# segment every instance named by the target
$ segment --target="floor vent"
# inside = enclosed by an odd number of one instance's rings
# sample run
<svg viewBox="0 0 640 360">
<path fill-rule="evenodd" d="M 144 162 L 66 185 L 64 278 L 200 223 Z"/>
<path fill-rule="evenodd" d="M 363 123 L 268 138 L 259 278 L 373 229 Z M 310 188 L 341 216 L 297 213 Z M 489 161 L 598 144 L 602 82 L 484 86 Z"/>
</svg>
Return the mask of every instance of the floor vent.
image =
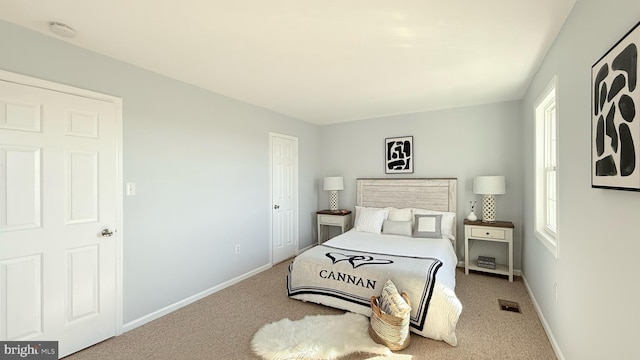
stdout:
<svg viewBox="0 0 640 360">
<path fill-rule="evenodd" d="M 521 313 L 520 307 L 518 303 L 516 302 L 499 299 L 498 301 L 499 303 L 500 309 L 504 311 L 508 311 L 517 313 Z"/>
</svg>

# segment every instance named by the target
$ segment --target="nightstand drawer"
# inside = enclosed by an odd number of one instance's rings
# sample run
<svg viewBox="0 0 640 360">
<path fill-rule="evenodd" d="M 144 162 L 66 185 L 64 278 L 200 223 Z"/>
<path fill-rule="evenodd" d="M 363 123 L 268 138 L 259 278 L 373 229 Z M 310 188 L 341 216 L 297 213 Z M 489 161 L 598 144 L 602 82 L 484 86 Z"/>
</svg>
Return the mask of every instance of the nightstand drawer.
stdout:
<svg viewBox="0 0 640 360">
<path fill-rule="evenodd" d="M 497 239 L 505 239 L 505 230 L 498 229 L 478 228 L 472 228 L 471 231 L 471 236 L 474 237 L 482 238 Z"/>
<path fill-rule="evenodd" d="M 319 215 L 318 218 L 318 222 L 322 224 L 326 224 L 341 225 L 343 224 L 343 218 L 341 217 L 329 215 Z"/>
</svg>

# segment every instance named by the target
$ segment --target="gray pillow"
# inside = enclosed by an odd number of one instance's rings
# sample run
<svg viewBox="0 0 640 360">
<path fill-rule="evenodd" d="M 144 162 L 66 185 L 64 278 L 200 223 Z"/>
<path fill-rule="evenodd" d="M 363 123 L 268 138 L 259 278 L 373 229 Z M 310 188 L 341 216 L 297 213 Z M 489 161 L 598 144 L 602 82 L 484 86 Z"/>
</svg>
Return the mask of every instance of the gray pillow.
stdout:
<svg viewBox="0 0 640 360">
<path fill-rule="evenodd" d="M 442 238 L 441 229 L 442 214 L 434 215 L 430 215 L 424 214 L 422 215 L 415 215 L 413 233 L 413 237 L 428 238 Z"/>
<path fill-rule="evenodd" d="M 411 221 L 404 221 L 384 220 L 382 232 L 384 234 L 397 235 L 408 236 L 412 236 L 412 226 Z"/>
</svg>

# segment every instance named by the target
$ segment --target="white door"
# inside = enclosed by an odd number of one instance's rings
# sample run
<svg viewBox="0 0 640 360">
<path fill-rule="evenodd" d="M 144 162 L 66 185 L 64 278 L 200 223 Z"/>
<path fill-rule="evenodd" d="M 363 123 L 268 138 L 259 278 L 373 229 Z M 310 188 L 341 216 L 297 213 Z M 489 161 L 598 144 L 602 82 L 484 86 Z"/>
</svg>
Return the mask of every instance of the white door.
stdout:
<svg viewBox="0 0 640 360">
<path fill-rule="evenodd" d="M 118 209 L 117 108 L 114 103 L 0 80 L 0 340 L 41 341 L 59 341 L 59 357 L 63 356 L 116 335 L 116 266 L 118 259 L 116 230 Z"/>
<path fill-rule="evenodd" d="M 297 207 L 298 199 L 298 138 L 277 134 L 270 134 L 272 173 L 271 179 L 272 189 L 272 263 L 278 263 L 296 255 L 298 239 L 298 211 Z"/>
</svg>

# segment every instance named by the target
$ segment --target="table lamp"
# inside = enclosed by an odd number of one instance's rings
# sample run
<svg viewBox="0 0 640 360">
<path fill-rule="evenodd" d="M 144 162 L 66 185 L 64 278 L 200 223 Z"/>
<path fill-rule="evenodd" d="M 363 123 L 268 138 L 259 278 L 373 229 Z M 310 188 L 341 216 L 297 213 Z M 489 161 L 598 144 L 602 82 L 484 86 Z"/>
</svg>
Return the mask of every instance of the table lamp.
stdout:
<svg viewBox="0 0 640 360">
<path fill-rule="evenodd" d="M 479 194 L 483 195 L 482 205 L 482 221 L 489 223 L 496 221 L 496 204 L 494 195 L 505 194 L 505 180 L 504 176 L 478 176 L 474 178 L 473 189 L 474 194 Z"/>
<path fill-rule="evenodd" d="M 334 210 L 334 211 L 338 209 L 338 195 L 337 191 L 344 189 L 343 177 L 325 177 L 323 183 L 323 190 L 330 191 L 330 210 Z"/>
</svg>

